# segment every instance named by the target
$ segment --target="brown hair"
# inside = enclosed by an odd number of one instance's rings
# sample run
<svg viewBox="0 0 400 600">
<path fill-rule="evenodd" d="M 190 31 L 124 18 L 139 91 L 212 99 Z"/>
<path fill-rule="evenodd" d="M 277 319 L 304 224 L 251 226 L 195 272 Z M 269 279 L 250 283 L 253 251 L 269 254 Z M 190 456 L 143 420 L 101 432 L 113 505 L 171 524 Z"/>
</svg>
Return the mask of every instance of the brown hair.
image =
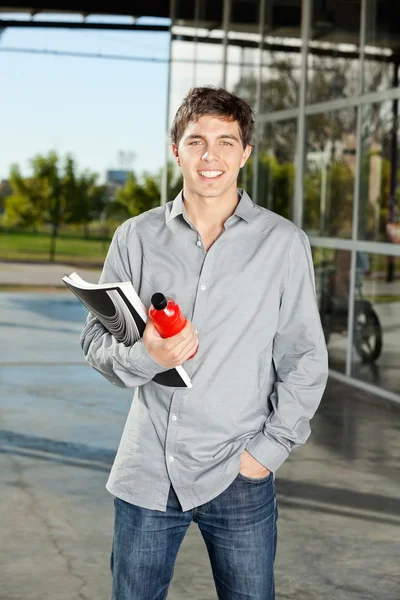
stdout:
<svg viewBox="0 0 400 600">
<path fill-rule="evenodd" d="M 176 145 L 178 145 L 189 122 L 196 121 L 202 116 L 207 115 L 212 115 L 228 121 L 238 121 L 241 139 L 244 149 L 251 143 L 254 127 L 253 111 L 249 105 L 243 100 L 223 88 L 218 88 L 210 86 L 192 88 L 184 99 L 177 111 L 170 131 L 171 141 Z"/>
</svg>

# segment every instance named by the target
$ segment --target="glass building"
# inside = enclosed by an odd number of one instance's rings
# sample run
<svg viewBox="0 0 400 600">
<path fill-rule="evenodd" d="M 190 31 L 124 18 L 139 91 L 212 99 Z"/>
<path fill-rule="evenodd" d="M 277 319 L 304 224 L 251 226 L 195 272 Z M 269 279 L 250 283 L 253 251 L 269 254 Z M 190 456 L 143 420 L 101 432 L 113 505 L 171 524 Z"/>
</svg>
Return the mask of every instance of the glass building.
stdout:
<svg viewBox="0 0 400 600">
<path fill-rule="evenodd" d="M 249 102 L 255 112 L 256 122 L 253 155 L 241 173 L 241 184 L 258 204 L 270 209 L 293 221 L 309 235 L 313 253 L 318 300 L 329 351 L 331 375 L 389 398 L 400 400 L 400 203 L 398 140 L 399 135 L 398 102 L 400 91 L 398 84 L 400 28 L 400 5 L 384 0 L 236 0 L 192 1 L 176 0 L 171 3 L 171 50 L 166 155 L 169 161 L 168 131 L 177 107 L 190 87 L 210 84 L 224 86 Z M 172 178 L 174 168 L 171 162 L 165 171 Z M 170 200 L 165 182 L 163 201 Z"/>
</svg>

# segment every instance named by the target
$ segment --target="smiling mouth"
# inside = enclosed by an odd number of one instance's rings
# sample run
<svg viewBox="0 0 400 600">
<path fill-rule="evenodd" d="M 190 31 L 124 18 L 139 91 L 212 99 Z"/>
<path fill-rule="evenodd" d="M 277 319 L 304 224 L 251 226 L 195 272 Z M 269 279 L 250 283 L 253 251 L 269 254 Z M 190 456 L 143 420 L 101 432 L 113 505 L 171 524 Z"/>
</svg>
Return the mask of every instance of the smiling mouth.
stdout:
<svg viewBox="0 0 400 600">
<path fill-rule="evenodd" d="M 198 171 L 199 176 L 204 180 L 211 181 L 213 181 L 219 179 L 224 173 L 224 171 L 216 170 L 210 171 L 206 171 L 202 170 L 204 171 Z"/>
</svg>

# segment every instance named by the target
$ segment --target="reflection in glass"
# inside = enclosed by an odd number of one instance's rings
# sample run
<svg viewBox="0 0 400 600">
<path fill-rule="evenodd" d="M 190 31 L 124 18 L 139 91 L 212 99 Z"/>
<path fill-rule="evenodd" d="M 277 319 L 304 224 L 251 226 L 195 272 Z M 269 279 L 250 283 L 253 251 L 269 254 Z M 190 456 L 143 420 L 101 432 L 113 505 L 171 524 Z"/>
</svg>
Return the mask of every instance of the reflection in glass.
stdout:
<svg viewBox="0 0 400 600">
<path fill-rule="evenodd" d="M 257 203 L 289 219 L 292 219 L 294 189 L 296 136 L 297 130 L 297 123 L 295 119 L 291 119 L 280 122 L 260 125 L 263 129 L 259 143 L 258 176 Z"/>
<path fill-rule="evenodd" d="M 309 43 L 308 54 L 308 103 L 327 101 L 338 98 L 351 97 L 360 91 L 359 46 L 359 38 L 361 11 L 361 1 L 351 2 L 313 2 L 312 37 Z"/>
<path fill-rule="evenodd" d="M 251 108 L 256 109 L 257 83 L 259 75 L 260 45 L 260 37 L 258 21 L 259 15 L 259 2 L 255 0 L 248 0 L 244 11 L 242 0 L 231 0 L 231 20 L 229 25 L 227 54 L 226 87 L 250 104 Z"/>
<path fill-rule="evenodd" d="M 354 181 L 356 166 L 356 108 L 348 108 L 339 111 L 311 115 L 307 118 L 306 143 L 306 164 L 304 180 L 304 207 L 303 226 L 309 235 L 314 235 L 350 238 L 352 234 L 352 226 Z"/>
<path fill-rule="evenodd" d="M 263 48 L 261 56 L 261 102 L 260 113 L 264 114 L 284 109 L 297 107 L 299 98 L 300 75 L 301 61 L 301 1 L 291 2 L 290 6 L 281 0 L 265 1 L 265 8 Z"/>
<path fill-rule="evenodd" d="M 400 31 L 397 25 L 393 26 L 396 22 L 396 14 L 391 18 L 390 12 L 394 10 L 396 3 L 382 1 L 382 0 L 366 2 L 366 26 L 363 75 L 364 79 L 363 89 L 365 93 L 382 91 L 394 87 L 398 87 L 398 70 L 399 66 L 398 57 L 398 47 L 400 40 Z"/>
<path fill-rule="evenodd" d="M 239 40 L 237 38 L 233 40 L 231 34 L 229 37 L 228 55 L 227 72 L 227 88 L 245 101 L 255 110 L 256 106 L 257 88 L 257 81 L 259 74 L 259 54 L 258 43 L 254 42 L 254 36 L 247 35 L 247 39 L 243 39 L 243 35 L 241 36 L 240 45 L 238 44 Z M 250 43 L 255 45 L 249 48 Z"/>
<path fill-rule="evenodd" d="M 363 253 L 359 252 L 357 256 L 357 266 L 354 333 L 354 348 L 352 358 L 352 375 L 357 378 L 395 392 L 400 392 L 400 372 L 399 367 L 400 345 L 400 257 Z M 392 281 L 388 282 L 386 275 L 388 268 L 388 264 L 392 264 L 394 276 Z"/>
<path fill-rule="evenodd" d="M 346 364 L 348 321 L 348 311 L 351 255 L 350 251 L 337 249 L 316 248 L 312 248 L 315 273 L 316 289 L 321 320 L 328 348 L 330 368 L 344 373 Z"/>
<path fill-rule="evenodd" d="M 400 183 L 398 159 L 399 128 L 398 121 L 398 100 L 362 106 L 362 147 L 360 183 L 359 218 L 359 229 L 358 234 L 360 239 L 375 241 L 383 241 L 395 243 L 400 243 Z"/>
</svg>

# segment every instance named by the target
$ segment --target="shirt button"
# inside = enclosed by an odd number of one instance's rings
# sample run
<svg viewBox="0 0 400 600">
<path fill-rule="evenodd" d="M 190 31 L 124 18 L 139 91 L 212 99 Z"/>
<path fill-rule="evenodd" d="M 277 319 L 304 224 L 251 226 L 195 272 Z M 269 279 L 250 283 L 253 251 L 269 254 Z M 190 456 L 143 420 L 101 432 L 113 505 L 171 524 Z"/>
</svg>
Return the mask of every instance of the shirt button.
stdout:
<svg viewBox="0 0 400 600">
<path fill-rule="evenodd" d="M 172 417 L 173 422 L 174 421 L 178 420 L 177 419 L 177 418 L 174 414 Z"/>
<path fill-rule="evenodd" d="M 203 292 L 206 288 L 206 286 L 204 285 L 203 286 L 202 284 L 201 289 Z"/>
<path fill-rule="evenodd" d="M 171 463 L 174 459 L 174 457 L 172 456 L 171 457 L 170 455 L 169 460 Z"/>
<path fill-rule="evenodd" d="M 199 246 L 200 247 L 201 246 L 201 242 L 199 239 L 196 243 L 198 247 Z"/>
</svg>

